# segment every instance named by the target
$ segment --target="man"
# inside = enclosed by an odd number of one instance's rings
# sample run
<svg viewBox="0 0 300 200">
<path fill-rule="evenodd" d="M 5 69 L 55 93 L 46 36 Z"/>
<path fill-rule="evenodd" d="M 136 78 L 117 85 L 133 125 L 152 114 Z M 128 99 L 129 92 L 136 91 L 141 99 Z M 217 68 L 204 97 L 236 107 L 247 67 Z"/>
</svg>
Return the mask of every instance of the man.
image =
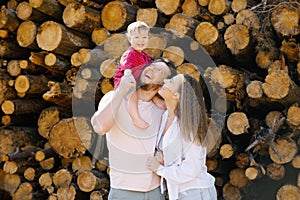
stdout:
<svg viewBox="0 0 300 200">
<path fill-rule="evenodd" d="M 108 93 L 103 96 L 99 104 L 98 110 L 91 119 L 92 125 L 96 133 L 102 135 L 106 134 L 108 150 L 109 150 L 110 174 L 110 187 L 109 200 L 163 200 L 164 198 L 159 189 L 160 179 L 156 174 L 147 169 L 146 162 L 149 155 L 153 155 L 156 141 L 156 137 L 159 129 L 162 114 L 164 110 L 160 109 L 152 102 L 152 98 L 156 95 L 162 84 L 164 79 L 168 78 L 174 74 L 174 70 L 171 62 L 167 62 L 163 59 L 158 59 L 144 68 L 139 78 L 138 83 L 139 87 L 135 91 L 138 97 L 138 107 L 140 115 L 146 122 L 150 124 L 149 128 L 143 129 L 139 128 L 133 125 L 127 109 L 127 98 L 131 89 L 136 87 L 136 82 L 133 76 L 123 76 L 119 86 L 116 90 Z"/>
</svg>

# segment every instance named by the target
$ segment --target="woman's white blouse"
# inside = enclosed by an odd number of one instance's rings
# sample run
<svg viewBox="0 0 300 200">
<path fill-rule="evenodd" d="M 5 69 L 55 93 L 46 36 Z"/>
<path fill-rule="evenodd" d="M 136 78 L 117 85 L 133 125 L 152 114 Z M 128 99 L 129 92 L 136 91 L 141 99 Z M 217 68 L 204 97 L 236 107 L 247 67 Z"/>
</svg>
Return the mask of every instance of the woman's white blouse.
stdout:
<svg viewBox="0 0 300 200">
<path fill-rule="evenodd" d="M 200 145 L 197 145 L 191 142 L 187 142 L 181 137 L 179 124 L 177 116 L 175 117 L 171 125 L 166 132 L 163 137 L 162 137 L 162 133 L 164 129 L 168 115 L 167 110 L 163 116 L 161 125 L 157 140 L 157 145 L 162 138 L 162 147 L 164 159 L 164 166 L 160 166 L 156 173 L 162 177 L 161 183 L 162 191 L 166 190 L 163 184 L 163 179 L 166 179 L 169 197 L 170 200 L 177 200 L 179 192 L 183 192 L 190 189 L 201 188 L 206 188 L 214 186 L 215 178 L 207 172 L 206 161 L 206 148 Z"/>
</svg>

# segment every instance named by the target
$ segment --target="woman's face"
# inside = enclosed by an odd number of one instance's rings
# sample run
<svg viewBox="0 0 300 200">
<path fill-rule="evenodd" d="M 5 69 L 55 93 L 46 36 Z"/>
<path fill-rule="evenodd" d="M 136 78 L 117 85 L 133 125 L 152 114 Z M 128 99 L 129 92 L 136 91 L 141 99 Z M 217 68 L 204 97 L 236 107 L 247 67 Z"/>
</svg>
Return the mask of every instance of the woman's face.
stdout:
<svg viewBox="0 0 300 200">
<path fill-rule="evenodd" d="M 182 85 L 184 81 L 184 77 L 183 74 L 179 74 L 170 79 L 165 79 L 162 87 L 159 91 L 158 93 L 167 101 L 170 99 L 179 99 L 179 89 L 181 85 Z"/>
</svg>

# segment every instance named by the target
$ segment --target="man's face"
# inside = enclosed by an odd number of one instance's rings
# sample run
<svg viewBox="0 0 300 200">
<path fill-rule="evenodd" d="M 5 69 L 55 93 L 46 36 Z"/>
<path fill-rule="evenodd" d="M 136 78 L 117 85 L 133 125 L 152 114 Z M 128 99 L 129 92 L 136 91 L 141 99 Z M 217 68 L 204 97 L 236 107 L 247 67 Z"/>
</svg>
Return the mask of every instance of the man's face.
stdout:
<svg viewBox="0 0 300 200">
<path fill-rule="evenodd" d="M 163 80 L 167 78 L 171 73 L 171 72 L 168 66 L 163 62 L 155 62 L 146 67 L 143 71 L 140 77 L 140 81 L 142 85 L 147 84 L 152 84 L 161 85 L 163 84 Z"/>
</svg>

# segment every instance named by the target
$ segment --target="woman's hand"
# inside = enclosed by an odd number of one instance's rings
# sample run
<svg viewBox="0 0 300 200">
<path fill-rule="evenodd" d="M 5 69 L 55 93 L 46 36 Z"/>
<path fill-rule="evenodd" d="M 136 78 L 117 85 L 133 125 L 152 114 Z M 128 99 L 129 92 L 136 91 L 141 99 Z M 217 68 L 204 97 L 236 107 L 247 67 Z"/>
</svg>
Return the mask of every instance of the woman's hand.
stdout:
<svg viewBox="0 0 300 200">
<path fill-rule="evenodd" d="M 159 163 L 163 165 L 164 163 L 163 156 L 163 152 L 159 150 L 156 150 L 154 154 L 154 156 Z"/>
<path fill-rule="evenodd" d="M 156 172 L 160 165 L 161 164 L 157 161 L 155 157 L 149 157 L 147 160 L 147 168 L 152 171 L 155 172 Z"/>
</svg>

